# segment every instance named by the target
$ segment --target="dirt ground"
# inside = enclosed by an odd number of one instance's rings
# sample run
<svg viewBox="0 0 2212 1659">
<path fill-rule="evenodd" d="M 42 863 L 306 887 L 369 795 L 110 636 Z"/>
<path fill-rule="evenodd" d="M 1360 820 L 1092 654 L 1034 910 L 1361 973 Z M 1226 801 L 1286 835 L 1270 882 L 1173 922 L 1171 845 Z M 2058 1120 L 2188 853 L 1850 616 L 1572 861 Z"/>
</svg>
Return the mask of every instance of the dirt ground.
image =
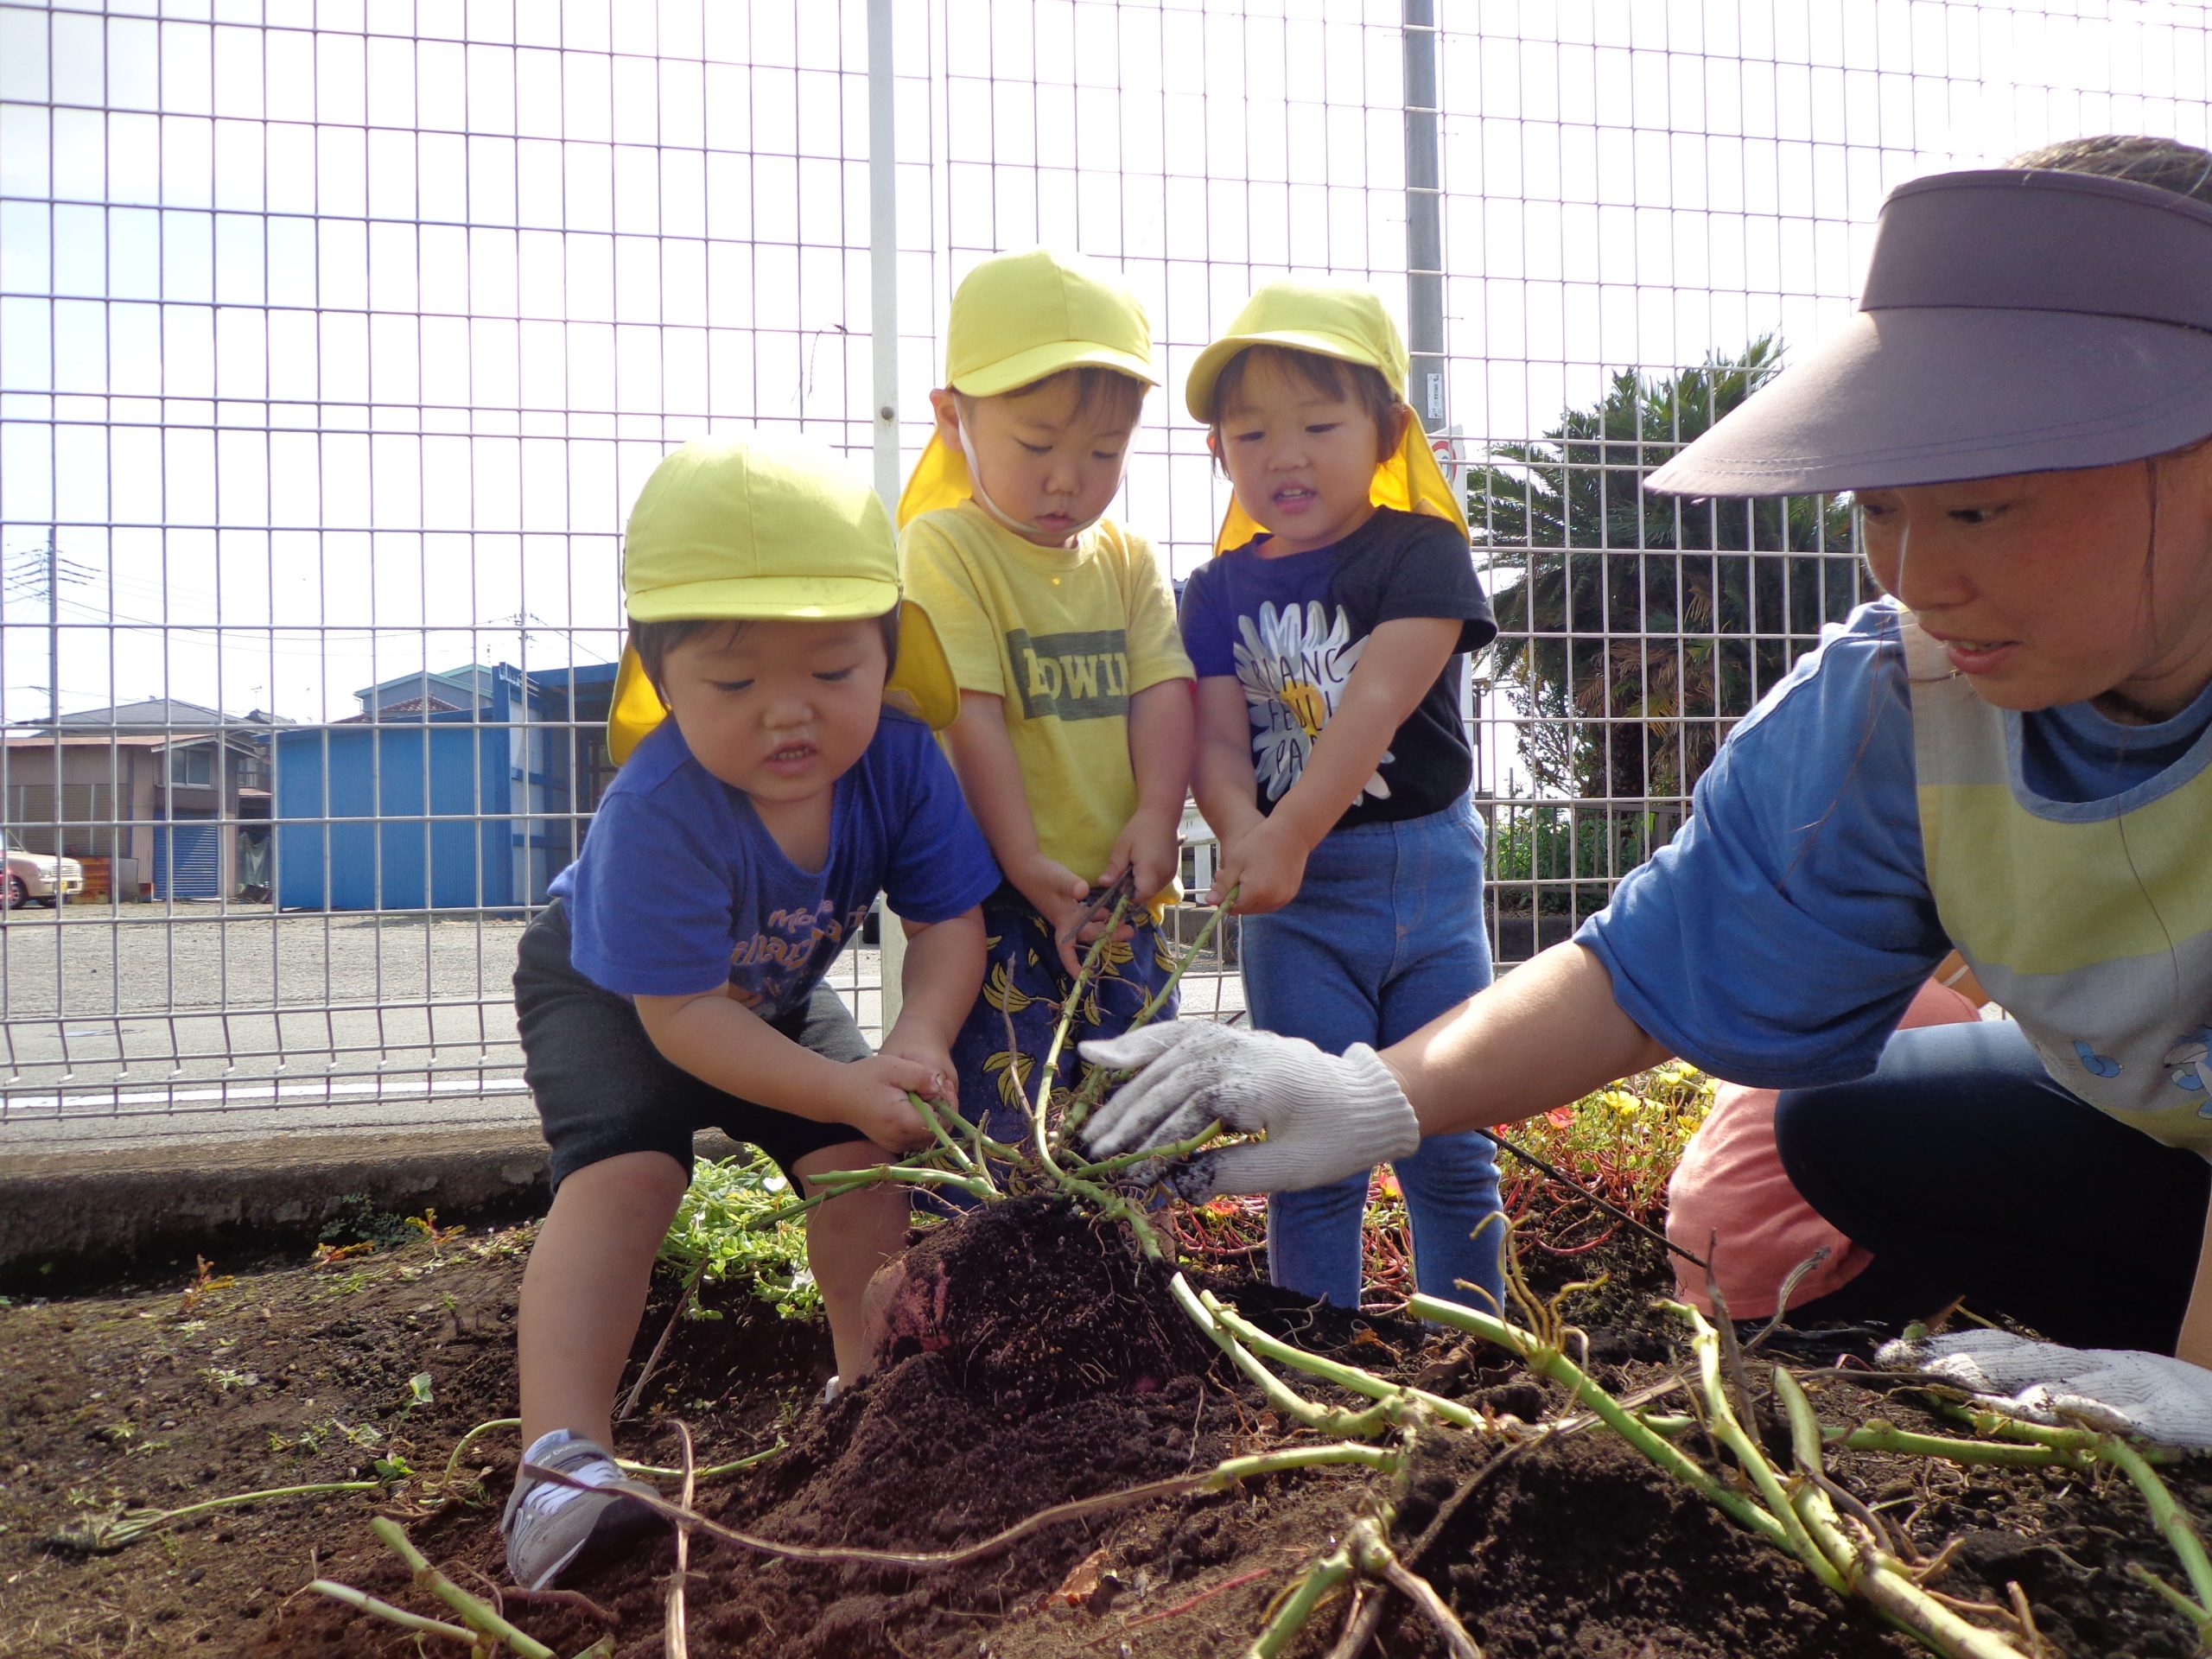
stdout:
<svg viewBox="0 0 2212 1659">
<path fill-rule="evenodd" d="M 394 1515 L 431 1560 L 566 1659 L 607 1637 L 623 1659 L 664 1653 L 671 1544 L 661 1541 L 550 1600 L 502 1592 L 497 1520 L 516 1447 L 505 1429 L 474 1440 L 449 1484 L 443 1470 L 464 1433 L 513 1408 L 513 1312 L 528 1230 L 427 1238 L 417 1227 L 406 1242 L 344 1260 L 0 1309 L 0 1655 L 410 1655 L 415 1637 L 302 1588 L 320 1576 L 451 1621 L 370 1533 L 372 1516 Z M 1502 1438 L 1428 1428 L 1402 1475 L 1324 1467 L 1092 1510 L 952 1561 L 918 1565 L 797 1560 L 699 1535 L 691 1546 L 683 1620 L 690 1655 L 969 1659 L 1243 1655 L 1287 1588 L 1362 1515 L 1390 1511 L 1393 1548 L 1444 1595 L 1489 1659 L 1564 1655 L 1847 1659 L 1921 1650 L 1600 1431 L 1560 1433 L 1510 1452 Z M 910 1332 L 905 1358 L 823 1408 L 827 1337 L 726 1288 L 710 1299 L 720 1318 L 677 1323 L 622 1450 L 674 1465 L 688 1425 L 701 1466 L 788 1443 L 770 1460 L 700 1489 L 702 1513 L 778 1545 L 955 1554 L 1051 1506 L 1207 1471 L 1224 1459 L 1313 1442 L 1190 1336 L 1148 1268 L 1063 1211 L 1026 1236 L 1000 1235 L 942 1281 L 945 1327 Z M 1834 1473 L 1925 1561 L 1951 1550 L 1936 1587 L 1965 1603 L 2005 1604 L 2018 1585 L 2047 1655 L 2178 1658 L 2198 1651 L 2193 1628 L 2129 1569 L 2183 1583 L 2175 1556 L 2126 1482 L 2063 1471 L 1985 1469 L 1867 1452 L 1835 1455 Z M 1524 1421 L 1559 1416 L 1564 1396 L 1486 1351 L 1401 1322 L 1314 1310 L 1230 1275 L 1210 1279 L 1258 1323 L 1316 1351 Z M 1564 1305 L 1588 1333 L 1592 1371 L 1618 1390 L 1662 1382 L 1682 1362 L 1681 1327 L 1648 1307 L 1663 1278 L 1648 1252 L 1615 1249 L 1607 1287 Z M 1822 1420 L 1956 1432 L 1878 1379 L 1834 1368 L 1834 1346 L 1799 1359 Z M 274 1486 L 380 1480 L 374 1491 L 276 1497 L 181 1520 L 119 1548 L 95 1548 L 102 1521 Z M 1394 1592 L 1366 1653 L 1421 1657 L 1446 1652 L 1433 1626 Z M 1355 1611 L 1344 1594 L 1324 1603 L 1288 1653 L 1331 1653 Z M 2187 1513 L 2212 1517 L 2212 1481 L 2188 1465 L 2167 1471 Z M 639 1363 L 666 1326 L 676 1287 L 660 1286 L 637 1346 Z M 1593 1266 L 1536 1254 L 1529 1265 L 1548 1288 Z M 1307 1394 L 1348 1403 L 1328 1384 L 1300 1378 Z M 429 1637 L 423 1652 L 461 1654 L 461 1643 Z M 1711 1467 L 1718 1461 L 1696 1433 L 1683 1443 Z"/>
</svg>

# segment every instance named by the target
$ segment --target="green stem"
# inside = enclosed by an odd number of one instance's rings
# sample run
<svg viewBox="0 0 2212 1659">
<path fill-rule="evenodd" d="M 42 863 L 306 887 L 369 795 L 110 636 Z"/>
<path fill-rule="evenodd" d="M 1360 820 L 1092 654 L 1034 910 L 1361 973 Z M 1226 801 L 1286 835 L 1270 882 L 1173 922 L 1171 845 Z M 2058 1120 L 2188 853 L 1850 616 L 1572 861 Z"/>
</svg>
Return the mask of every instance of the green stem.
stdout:
<svg viewBox="0 0 2212 1659">
<path fill-rule="evenodd" d="M 420 1635 L 438 1636 L 468 1643 L 472 1648 L 481 1646 L 477 1632 L 413 1613 L 349 1586 L 323 1579 L 312 1580 L 305 1589 L 334 1598 L 362 1611 Z"/>
<path fill-rule="evenodd" d="M 2006 1467 L 2064 1466 L 2079 1470 L 2087 1468 L 2089 1459 L 2073 1450 L 2013 1442 L 1971 1441 L 1908 1431 L 1883 1420 L 1872 1420 L 1851 1431 L 1829 1427 L 1822 1430 L 1825 1440 L 1849 1450 L 1937 1457 L 1961 1464 L 1978 1464 Z"/>
<path fill-rule="evenodd" d="M 1103 1214 L 1117 1219 L 1130 1230 L 1147 1260 L 1167 1264 L 1170 1258 L 1156 1231 L 1137 1205 L 1106 1187 L 1057 1167 L 1051 1171 L 1059 1185 L 1071 1194 L 1081 1198 Z"/>
<path fill-rule="evenodd" d="M 1731 1403 L 1722 1381 L 1720 1344 L 1718 1332 L 1700 1311 L 1686 1304 L 1662 1300 L 1656 1306 L 1685 1317 L 1692 1327 L 1692 1350 L 1699 1365 L 1700 1388 L 1715 1434 L 1733 1455 L 1769 1510 L 1781 1524 L 1789 1549 L 1834 1592 L 1845 1594 L 1847 1587 L 1840 1568 L 1813 1539 L 1764 1450 L 1744 1428 Z M 1818 1469 L 1818 1433 L 1815 1433 L 1813 1469 Z"/>
<path fill-rule="evenodd" d="M 957 1187 L 983 1201 L 997 1196 L 996 1189 L 981 1179 L 920 1164 L 870 1166 L 864 1169 L 827 1172 L 809 1178 L 817 1187 L 820 1197 L 835 1197 L 868 1185 L 889 1182 L 921 1185 L 931 1185 Z"/>
<path fill-rule="evenodd" d="M 1979 1433 L 2002 1440 L 2094 1455 L 2102 1435 L 2092 1430 L 2036 1424 L 1984 1408 L 1968 1406 L 1936 1395 L 1929 1402 L 1939 1414 L 1965 1423 Z M 2152 1454 L 2152 1461 L 2172 1461 L 2172 1457 Z"/>
<path fill-rule="evenodd" d="M 1480 1430 L 1483 1421 L 1478 1414 L 1462 1404 L 1418 1389 L 1393 1383 L 1361 1369 L 1308 1352 L 1271 1336 L 1247 1320 L 1210 1292 L 1199 1293 L 1202 1304 L 1223 1325 L 1254 1352 L 1301 1370 L 1371 1399 L 1393 1401 L 1407 1397 L 1420 1401 L 1440 1419 L 1463 1429 Z"/>
<path fill-rule="evenodd" d="M 1226 894 L 1222 905 L 1214 908 L 1191 945 L 1185 949 L 1167 980 L 1140 1009 L 1127 1029 L 1135 1032 L 1150 1022 L 1175 991 L 1182 976 L 1211 941 L 1229 906 L 1234 903 L 1241 889 L 1241 885 Z"/>
<path fill-rule="evenodd" d="M 2103 1450 L 2114 1438 L 2097 1430 L 2037 1424 L 1986 1408 L 1972 1407 L 1938 1396 L 1930 1401 L 1937 1412 L 1972 1426 L 1980 1433 L 2107 1461 Z M 2193 1454 L 2183 1448 L 2127 1442 L 2131 1453 L 2144 1464 L 2152 1465 L 2183 1462 Z"/>
<path fill-rule="evenodd" d="M 2079 1468 L 2088 1459 L 2108 1463 L 2126 1474 L 2142 1495 L 2153 1519 L 2180 1560 L 2198 1599 L 2190 1613 L 2198 1624 L 2201 1637 L 2212 1637 L 2212 1564 L 2202 1539 L 2152 1465 L 2177 1460 L 2183 1454 L 2174 1448 L 2139 1446 L 2115 1436 L 2090 1430 L 2034 1424 L 1994 1411 L 1938 1398 L 1936 1407 L 1946 1414 L 1968 1422 L 1979 1431 L 2022 1444 L 2021 1452 L 2041 1450 L 2053 1461 Z M 2161 1583 L 2158 1586 L 2179 1605 L 2187 1605 L 2187 1599 Z"/>
<path fill-rule="evenodd" d="M 1361 1575 L 1399 1590 L 1434 1625 L 1452 1659 L 1484 1659 L 1481 1651 L 1448 1604 L 1430 1582 L 1405 1566 L 1389 1547 L 1383 1534 L 1390 1518 L 1366 1515 L 1355 1522 L 1349 1541 L 1357 1570 Z"/>
<path fill-rule="evenodd" d="M 785 1222 L 795 1220 L 800 1216 L 818 1207 L 828 1195 L 817 1193 L 811 1197 L 796 1199 L 776 1209 L 754 1217 L 737 1225 L 734 1230 L 740 1232 L 766 1230 Z"/>
<path fill-rule="evenodd" d="M 778 1455 L 787 1447 L 788 1442 L 779 1441 L 776 1445 L 735 1460 L 695 1470 L 690 1472 L 694 1482 L 702 1482 L 753 1467 Z M 625 1473 L 663 1478 L 681 1479 L 686 1471 L 681 1469 L 633 1463 L 616 1459 L 617 1465 Z"/>
<path fill-rule="evenodd" d="M 2200 1648 L 2206 1641 L 2207 1611 L 2140 1563 L 2132 1561 L 2127 1564 L 2127 1572 L 2157 1593 L 2178 1612 L 2187 1618 L 2198 1627 Z"/>
<path fill-rule="evenodd" d="M 1780 1548 L 1789 1547 L 1782 1522 L 1745 1496 L 1726 1486 L 1621 1404 L 1558 1350 L 1541 1344 L 1529 1333 L 1483 1312 L 1416 1293 L 1407 1303 L 1408 1311 L 1419 1318 L 1465 1330 L 1516 1354 L 1524 1363 L 1567 1389 L 1578 1404 L 1592 1411 L 1655 1465 L 1687 1484 L 1741 1524 Z"/>
<path fill-rule="evenodd" d="M 1058 1062 L 1084 992 L 1096 975 L 1106 946 L 1118 931 L 1129 904 L 1128 897 L 1116 899 L 1104 928 L 1086 954 L 1063 1003 L 1046 1054 L 1041 1066 L 1031 1127 L 1034 1151 L 1039 1166 L 1057 1179 L 1061 1173 L 1049 1147 L 1049 1108 L 1052 1089 Z"/>
<path fill-rule="evenodd" d="M 1207 1475 L 1199 1491 L 1219 1491 L 1237 1481 L 1260 1475 L 1323 1465 L 1355 1465 L 1382 1471 L 1394 1471 L 1403 1459 L 1401 1452 L 1351 1441 L 1325 1446 L 1293 1448 L 1224 1461 Z"/>
<path fill-rule="evenodd" d="M 1185 972 L 1211 941 L 1230 904 L 1233 904 L 1242 885 L 1231 890 L 1203 925 L 1195 940 L 1182 954 L 1167 980 L 1140 1009 L 1123 1034 L 1147 1025 L 1173 993 Z M 1103 1068 L 1086 1079 L 1067 1111 L 1059 1130 L 1062 1146 L 1080 1128 L 1104 1091 L 1108 1074 Z"/>
<path fill-rule="evenodd" d="M 1214 906 L 1214 911 L 1177 963 L 1166 984 L 1161 984 L 1137 1011 L 1137 1017 L 1128 1022 L 1129 1031 L 1144 1031 L 1166 1006 L 1192 963 L 1199 960 L 1199 953 L 1214 942 L 1214 934 L 1221 929 L 1221 918 L 1228 915 L 1228 907 L 1236 902 L 1236 894 L 1244 888 L 1230 887 L 1229 896 Z"/>
<path fill-rule="evenodd" d="M 509 1623 L 487 1604 L 465 1592 L 429 1563 L 396 1522 L 385 1516 L 373 1517 L 370 1526 L 377 1537 L 402 1558 L 417 1582 L 450 1606 L 474 1629 L 507 1643 L 525 1659 L 558 1659 L 554 1651 Z"/>
<path fill-rule="evenodd" d="M 1396 1404 L 1379 1404 L 1364 1413 L 1354 1414 L 1320 1405 L 1300 1395 L 1258 1361 L 1205 1307 L 1179 1272 L 1170 1280 L 1170 1293 L 1197 1325 L 1263 1393 L 1272 1407 L 1311 1428 L 1349 1438 L 1368 1438 L 1383 1430 L 1400 1412 Z"/>
<path fill-rule="evenodd" d="M 1971 1625 L 1929 1595 L 1910 1573 L 1867 1540 L 1851 1537 L 1846 1529 L 1829 1496 L 1815 1478 L 1821 1472 L 1826 1435 L 1801 1384 L 1785 1367 L 1777 1366 L 1772 1372 L 1776 1394 L 1783 1402 L 1790 1428 L 1794 1452 L 1805 1478 L 1794 1499 L 1800 1520 L 1851 1588 L 1896 1624 L 1927 1645 L 1970 1659 L 2017 1659 L 2017 1649 L 2001 1635 Z"/>
<path fill-rule="evenodd" d="M 910 1090 L 908 1099 L 942 1147 L 968 1174 L 988 1176 L 966 1149 L 958 1144 L 947 1128 L 936 1105 L 926 1097 Z"/>
<path fill-rule="evenodd" d="M 997 1191 L 986 1171 L 980 1170 L 971 1178 L 918 1161 L 900 1166 L 875 1166 L 865 1170 L 842 1171 L 811 1179 L 818 1189 L 813 1195 L 785 1205 L 746 1221 L 736 1230 L 758 1232 L 793 1219 L 820 1206 L 828 1198 L 859 1186 L 893 1178 L 918 1185 L 956 1185 L 968 1181 L 968 1190 L 988 1189 L 978 1196 L 997 1196 Z M 918 1153 L 918 1159 L 925 1160 L 941 1155 L 940 1148 Z M 983 1145 L 997 1149 L 1001 1143 L 984 1141 Z"/>
<path fill-rule="evenodd" d="M 1321 1601 L 1355 1571 L 1351 1547 L 1345 1543 L 1316 1560 L 1247 1650 L 1246 1659 L 1277 1659 L 1306 1625 Z"/>
<path fill-rule="evenodd" d="M 1784 1366 L 1776 1366 L 1773 1370 L 1775 1393 L 1783 1402 L 1790 1433 L 1793 1454 L 1799 1468 L 1809 1476 L 1823 1471 L 1825 1436 L 1803 1389 Z"/>
<path fill-rule="evenodd" d="M 2019 1659 L 2019 1649 L 2003 1634 L 1974 1625 L 1920 1587 L 1907 1568 L 1865 1539 L 1853 1537 L 1844 1527 L 1826 1492 L 1809 1480 L 1799 1486 L 1795 1496 L 1800 1519 L 1845 1581 L 1848 1592 L 1859 1596 L 1885 1618 L 1931 1649 L 1958 1659 Z"/>
<path fill-rule="evenodd" d="M 521 1424 L 518 1417 L 490 1421 L 474 1427 L 461 1438 L 448 1460 L 441 1485 L 451 1485 L 466 1448 L 482 1434 L 503 1429 L 518 1429 Z M 750 1468 L 771 1459 L 786 1448 L 786 1443 L 779 1440 L 776 1445 L 735 1460 L 696 1471 L 694 1478 L 702 1481 Z M 626 1474 L 669 1478 L 680 1478 L 683 1471 L 615 1459 L 616 1465 Z"/>
<path fill-rule="evenodd" d="M 1022 1146 L 999 1141 L 984 1134 L 979 1124 L 970 1126 L 974 1132 L 971 1135 L 982 1155 L 1005 1165 L 1012 1166 L 1020 1164 L 1027 1158 L 1027 1148 Z"/>
<path fill-rule="evenodd" d="M 1066 1173 L 1081 1177 L 1095 1178 L 1113 1176 L 1139 1163 L 1157 1160 L 1165 1162 L 1180 1161 L 1226 1133 L 1225 1126 L 1217 1119 L 1198 1134 L 1183 1141 L 1142 1148 L 1093 1163 L 1076 1162 L 1065 1165 Z"/>
<path fill-rule="evenodd" d="M 440 1484 L 441 1491 L 450 1487 L 455 1478 L 464 1451 L 480 1436 L 501 1429 L 518 1429 L 521 1424 L 519 1417 L 491 1421 L 477 1425 L 467 1432 L 456 1444 L 450 1456 Z"/>
<path fill-rule="evenodd" d="M 1035 1155 L 1040 1166 L 1060 1185 L 1128 1227 L 1147 1258 L 1165 1262 L 1169 1257 L 1154 1229 L 1139 1207 L 1086 1177 L 1101 1173 L 1097 1166 L 1065 1170 L 1056 1160 L 1051 1146 L 1055 1140 L 1065 1148 L 1103 1090 L 1108 1072 L 1099 1068 L 1084 1080 L 1058 1127 L 1050 1126 L 1047 1113 L 1052 1082 L 1082 993 L 1095 971 L 1104 944 L 1116 933 L 1127 908 L 1127 899 L 1117 901 L 1105 929 L 1087 956 L 1063 1007 L 1043 1066 L 1032 1124 Z M 1164 1004 L 1217 925 L 1221 913 L 1217 910 L 1160 989 L 1141 1008 L 1123 1033 L 1141 1028 Z M 1192 1151 L 1223 1131 L 1217 1122 L 1192 1139 Z M 1108 1160 L 1111 1166 L 1163 1155 L 1159 1149 L 1146 1149 L 1122 1160 Z"/>
<path fill-rule="evenodd" d="M 373 1479 L 296 1485 L 224 1497 L 162 1512 L 166 1520 L 174 1521 L 208 1510 L 288 1497 L 353 1493 L 380 1490 L 385 1483 Z"/>
<path fill-rule="evenodd" d="M 2181 1561 L 2200 1605 L 2196 1618 L 2201 1637 L 2212 1622 L 2212 1560 L 2208 1560 L 2203 1542 L 2187 1516 L 2176 1503 L 2170 1490 L 2137 1449 L 2118 1437 L 2104 1436 L 2095 1455 L 2125 1471 L 2143 1496 L 2152 1518 Z"/>
<path fill-rule="evenodd" d="M 95 1549 L 119 1548 L 183 1520 L 205 1512 L 286 1497 L 353 1493 L 382 1490 L 385 1482 L 369 1480 L 303 1484 L 229 1495 L 171 1510 L 137 1509 L 126 1511 L 112 1523 L 88 1528 L 81 1536 L 82 1542 Z M 77 1542 L 81 1535 L 71 1534 L 68 1541 Z"/>
</svg>

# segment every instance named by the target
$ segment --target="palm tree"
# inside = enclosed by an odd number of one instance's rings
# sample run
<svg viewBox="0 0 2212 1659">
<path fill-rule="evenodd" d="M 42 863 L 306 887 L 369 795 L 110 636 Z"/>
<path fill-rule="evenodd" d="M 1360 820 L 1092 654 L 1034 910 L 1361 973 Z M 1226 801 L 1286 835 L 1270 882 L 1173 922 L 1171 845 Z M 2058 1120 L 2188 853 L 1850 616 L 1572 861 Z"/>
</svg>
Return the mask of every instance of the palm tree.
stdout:
<svg viewBox="0 0 2212 1659">
<path fill-rule="evenodd" d="M 1748 396 L 1781 365 L 1779 344 L 1765 334 L 1733 357 L 1713 353 L 1702 364 L 1651 381 L 1634 368 L 1619 371 L 1596 406 L 1571 411 L 1538 442 L 1494 447 L 1470 480 L 1469 515 L 1478 548 L 1486 550 L 1500 632 L 1491 659 L 1522 716 L 1522 755 L 1541 792 L 1601 802 L 1614 841 L 1624 831 L 1645 851 L 1678 821 L 1689 791 L 1729 728 L 1815 640 L 1822 622 L 1841 616 L 1860 596 L 1862 581 L 1850 549 L 1848 509 L 1820 499 L 1692 501 L 1644 493 L 1643 480 Z"/>
</svg>

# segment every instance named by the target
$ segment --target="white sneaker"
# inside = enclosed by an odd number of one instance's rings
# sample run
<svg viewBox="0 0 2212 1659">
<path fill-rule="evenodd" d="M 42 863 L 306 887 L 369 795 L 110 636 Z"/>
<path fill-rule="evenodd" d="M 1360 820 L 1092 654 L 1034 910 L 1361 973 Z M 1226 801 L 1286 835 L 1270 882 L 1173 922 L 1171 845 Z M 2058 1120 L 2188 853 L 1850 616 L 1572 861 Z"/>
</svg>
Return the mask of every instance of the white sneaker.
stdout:
<svg viewBox="0 0 2212 1659">
<path fill-rule="evenodd" d="M 525 1452 L 522 1462 L 591 1483 L 589 1491 L 567 1486 L 519 1469 L 501 1522 L 511 1577 L 525 1589 L 543 1589 L 569 1572 L 622 1554 L 640 1539 L 670 1525 L 665 1517 L 639 1497 L 659 1497 L 655 1487 L 622 1475 L 608 1452 L 595 1442 L 562 1429 L 542 1437 Z"/>
</svg>

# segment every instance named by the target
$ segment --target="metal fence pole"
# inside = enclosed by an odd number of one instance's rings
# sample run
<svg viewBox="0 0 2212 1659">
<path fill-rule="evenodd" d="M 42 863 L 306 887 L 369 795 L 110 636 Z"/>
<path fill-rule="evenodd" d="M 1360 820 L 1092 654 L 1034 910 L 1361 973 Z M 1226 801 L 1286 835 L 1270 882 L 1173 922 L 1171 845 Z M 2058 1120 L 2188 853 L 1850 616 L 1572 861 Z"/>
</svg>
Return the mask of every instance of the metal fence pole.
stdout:
<svg viewBox="0 0 2212 1659">
<path fill-rule="evenodd" d="M 1402 0 L 1408 331 L 1412 399 L 1426 431 L 1433 436 L 1444 431 L 1446 407 L 1436 57 L 1437 42 L 1433 0 Z"/>
<path fill-rule="evenodd" d="M 898 333 L 892 0 L 868 0 L 871 319 L 874 415 L 872 434 L 875 486 L 887 510 L 894 514 L 900 488 L 897 397 Z M 882 1029 L 887 1033 L 899 1012 L 906 940 L 903 930 L 886 903 L 879 939 Z"/>
</svg>

